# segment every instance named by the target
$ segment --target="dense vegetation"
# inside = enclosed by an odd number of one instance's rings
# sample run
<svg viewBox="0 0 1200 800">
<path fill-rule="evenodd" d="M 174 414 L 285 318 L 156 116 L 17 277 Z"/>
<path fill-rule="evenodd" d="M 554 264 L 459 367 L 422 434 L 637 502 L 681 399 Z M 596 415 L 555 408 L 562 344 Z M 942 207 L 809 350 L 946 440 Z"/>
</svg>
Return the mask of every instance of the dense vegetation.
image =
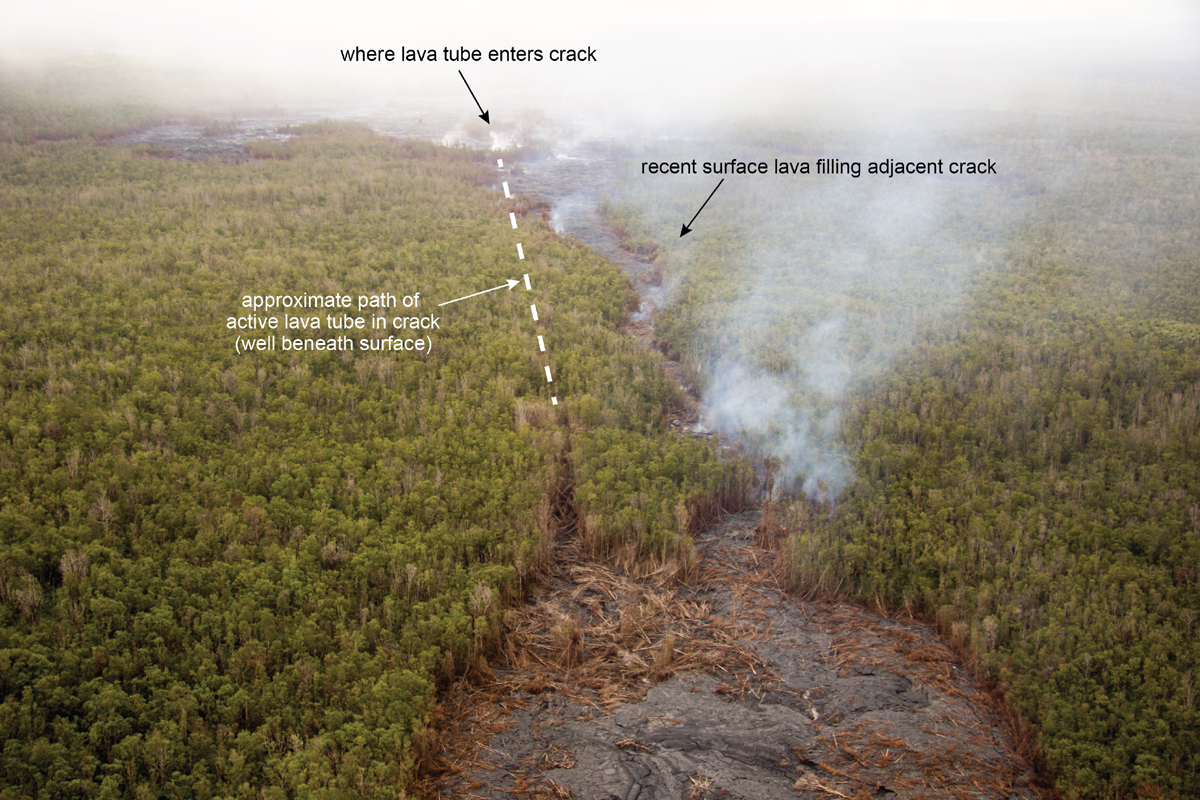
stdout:
<svg viewBox="0 0 1200 800">
<path fill-rule="evenodd" d="M 779 470 L 779 485 L 805 487 L 806 469 L 839 486 L 791 496 L 773 510 L 791 578 L 799 590 L 840 593 L 928 615 L 1005 689 L 1009 704 L 1034 725 L 1044 760 L 1065 796 L 1095 798 L 1200 796 L 1200 716 L 1195 698 L 1200 666 L 1200 273 L 1199 133 L 1195 98 L 1170 96 L 1131 112 L 1123 108 L 1065 116 L 1022 116 L 941 120 L 960 129 L 951 140 L 894 143 L 904 156 L 961 150 L 1000 161 L 1001 177 L 987 181 L 834 178 L 727 180 L 693 234 L 680 242 L 677 228 L 716 181 L 631 180 L 624 201 L 609 203 L 622 229 L 635 238 L 655 234 L 664 245 L 658 257 L 677 301 L 659 323 L 660 336 L 713 391 L 729 359 L 754 365 L 741 404 L 767 408 L 759 421 L 742 412 L 733 419 Z M 847 152 L 846 158 L 869 158 L 879 144 L 849 145 L 845 136 L 802 132 L 727 136 L 710 147 L 718 158 Z M 823 420 L 803 443 L 818 455 L 788 452 L 799 420 Z M 780 390 L 783 401 L 754 395 L 764 385 Z"/>
<path fill-rule="evenodd" d="M 35 69 L 21 69 L 18 64 L 0 62 L 0 142 L 34 143 L 38 141 L 86 138 L 102 141 L 131 130 L 148 125 L 163 117 L 163 109 L 149 97 L 150 75 L 114 57 L 88 56 L 68 61 L 56 61 Z"/>
<path fill-rule="evenodd" d="M 87 128 L 55 116 L 64 104 L 8 115 L 0 156 L 0 740 L 0 797 L 188 797 L 397 796 L 419 756 L 424 722 L 437 683 L 475 668 L 498 644 L 504 608 L 545 565 L 556 532 L 576 515 L 595 553 L 638 565 L 670 565 L 685 575 L 693 558 L 687 536 L 715 493 L 737 492 L 738 477 L 708 446 L 664 434 L 663 416 L 679 399 L 654 358 L 614 331 L 632 297 L 626 279 L 591 251 L 558 238 L 534 215 L 523 219 L 524 262 L 517 262 L 507 211 L 525 209 L 499 197 L 477 153 L 387 140 L 360 129 L 323 124 L 299 132 L 284 152 L 240 165 L 187 163 L 57 135 Z M 243 295 L 301 293 L 422 295 L 421 313 L 441 315 L 431 353 L 270 352 L 236 355 L 226 323 Z M 437 309 L 434 304 L 529 272 L 542 321 L 535 329 L 523 288 Z M 550 343 L 560 406 L 551 406 L 535 334 Z M 117 114 L 117 128 L 136 122 L 136 115 Z"/>
</svg>

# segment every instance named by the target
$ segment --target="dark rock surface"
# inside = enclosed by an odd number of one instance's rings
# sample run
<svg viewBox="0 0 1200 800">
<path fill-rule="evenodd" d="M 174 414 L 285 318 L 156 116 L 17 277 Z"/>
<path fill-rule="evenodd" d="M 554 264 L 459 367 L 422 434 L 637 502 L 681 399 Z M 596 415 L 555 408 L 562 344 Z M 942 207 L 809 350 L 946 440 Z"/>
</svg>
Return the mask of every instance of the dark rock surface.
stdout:
<svg viewBox="0 0 1200 800">
<path fill-rule="evenodd" d="M 755 545 L 756 511 L 732 516 L 697 538 L 702 561 L 691 585 L 665 587 L 653 577 L 637 580 L 616 576 L 590 564 L 571 569 L 573 554 L 563 552 L 568 567 L 531 608 L 532 631 L 554 619 L 578 619 L 585 659 L 568 667 L 555 659 L 553 641 L 524 640 L 536 658 L 513 669 L 500 669 L 489 685 L 461 688 L 447 700 L 446 771 L 429 789 L 431 796 L 620 798 L 624 800 L 662 800 L 666 798 L 1032 798 L 1032 771 L 1014 751 L 997 718 L 950 651 L 928 627 L 914 621 L 890 619 L 846 604 L 802 602 L 780 593 L 766 567 L 773 555 Z M 632 596 L 640 584 L 664 617 L 644 632 L 642 647 L 622 648 L 620 615 L 639 613 Z M 663 657 L 665 636 L 673 637 L 670 663 Z"/>
</svg>

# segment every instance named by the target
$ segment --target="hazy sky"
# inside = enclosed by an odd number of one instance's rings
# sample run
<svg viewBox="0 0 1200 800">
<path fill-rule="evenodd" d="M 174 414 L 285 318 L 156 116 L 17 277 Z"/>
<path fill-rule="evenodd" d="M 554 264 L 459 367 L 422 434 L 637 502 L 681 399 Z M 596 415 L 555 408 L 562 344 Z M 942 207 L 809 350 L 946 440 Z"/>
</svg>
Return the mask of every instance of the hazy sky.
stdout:
<svg viewBox="0 0 1200 800">
<path fill-rule="evenodd" d="M 858 97 L 861 102 L 918 102 L 923 93 L 940 92 L 955 102 L 991 103 L 1014 87 L 1013 75 L 1155 60 L 1193 60 L 1200 56 L 1200 4 L 1187 0 L 1011 0 L 987 2 L 952 0 L 845 0 L 841 2 L 802 2 L 703 0 L 675 3 L 616 0 L 585 4 L 539 0 L 442 3 L 363 0 L 249 3 L 244 0 L 214 0 L 185 4 L 140 0 L 0 0 L 0 54 L 22 60 L 32 53 L 108 53 L 222 69 L 230 76 L 356 100 L 375 96 L 450 95 L 461 90 L 454 64 L 343 64 L 338 52 L 344 47 L 415 48 L 472 47 L 596 47 L 600 63 L 571 65 L 475 64 L 468 71 L 483 98 L 536 98 L 569 106 L 595 100 L 605 107 L 668 113 L 725 103 L 769 106 L 784 96 Z"/>
<path fill-rule="evenodd" d="M 837 2 L 800 2 L 701 0 L 658 4 L 635 0 L 615 0 L 586 4 L 529 0 L 519 3 L 488 2 L 426 3 L 356 0 L 344 2 L 246 2 L 242 0 L 209 0 L 199 3 L 164 3 L 159 0 L 2 0 L 0 40 L 6 48 L 33 46 L 100 47 L 147 52 L 177 52 L 179 48 L 211 49 L 255 48 L 269 54 L 294 56 L 298 50 L 334 46 L 346 37 L 413 41 L 434 38 L 449 44 L 449 36 L 520 35 L 543 41 L 565 34 L 587 35 L 645 25 L 670 27 L 707 26 L 726 29 L 743 25 L 795 25 L 833 21 L 936 21 L 1003 23 L 1067 23 L 1082 26 L 1113 22 L 1136 27 L 1152 24 L 1196 30 L 1196 3 L 1183 0 L 1014 0 L 979 2 L 956 0 L 841 0 Z"/>
</svg>

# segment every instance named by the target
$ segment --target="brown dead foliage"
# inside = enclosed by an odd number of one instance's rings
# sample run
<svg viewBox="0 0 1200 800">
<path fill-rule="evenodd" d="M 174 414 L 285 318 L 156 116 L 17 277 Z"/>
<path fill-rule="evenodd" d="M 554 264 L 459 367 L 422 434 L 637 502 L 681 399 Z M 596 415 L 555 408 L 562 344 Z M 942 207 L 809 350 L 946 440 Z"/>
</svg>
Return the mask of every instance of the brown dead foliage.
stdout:
<svg viewBox="0 0 1200 800">
<path fill-rule="evenodd" d="M 1006 770 L 1003 765 L 983 761 L 976 753 L 986 742 L 981 741 L 982 733 L 972 737 L 952 737 L 947 734 L 939 734 L 941 740 L 921 746 L 903 744 L 883 748 L 883 757 L 879 757 L 880 744 L 868 733 L 857 731 L 838 735 L 837 756 L 826 767 L 837 772 L 849 783 L 863 789 L 873 789 L 881 785 L 906 796 L 974 799 L 980 797 L 1010 797 L 1016 789 L 1018 776 L 1015 770 Z"/>
<path fill-rule="evenodd" d="M 482 683 L 461 681 L 446 694 L 430 727 L 437 746 L 429 747 L 430 756 L 419 765 L 416 788 L 425 797 L 450 797 L 464 788 L 453 777 L 491 768 L 487 741 L 504 727 L 504 718 L 530 696 L 551 692 L 605 715 L 620 704 L 641 701 L 650 685 L 679 672 L 701 671 L 731 679 L 730 695 L 762 697 L 769 674 L 765 663 L 745 642 L 761 634 L 757 627 L 737 615 L 715 615 L 710 604 L 678 589 L 674 573 L 668 567 L 638 578 L 607 564 L 582 558 L 576 540 L 557 547 L 557 562 L 543 594 L 509 616 L 500 661 L 491 665 L 496 679 Z M 706 584 L 719 580 L 741 597 L 749 618 L 766 620 L 758 606 L 763 598 L 746 583 L 746 572 L 707 559 L 698 578 Z"/>
<path fill-rule="evenodd" d="M 487 742 L 502 729 L 510 712 L 535 696 L 551 692 L 582 706 L 584 719 L 609 713 L 620 704 L 640 701 L 651 684 L 677 673 L 700 671 L 718 678 L 716 690 L 727 699 L 764 703 L 773 692 L 790 692 L 812 709 L 823 707 L 831 687 L 812 687 L 802 693 L 789 686 L 755 651 L 755 643 L 774 636 L 772 614 L 781 610 L 832 636 L 827 649 L 804 643 L 798 649 L 843 675 L 865 670 L 895 673 L 938 694 L 942 701 L 924 710 L 925 722 L 902 737 L 880 720 L 844 725 L 841 713 L 822 714 L 813 724 L 821 731 L 811 752 L 795 752 L 804 771 L 795 784 L 802 797 L 872 797 L 885 789 L 904 797 L 957 798 L 1006 797 L 1020 790 L 1029 771 L 1018 758 L 984 760 L 979 753 L 1012 753 L 991 724 L 983 724 L 987 699 L 976 692 L 964 692 L 954 670 L 958 657 L 928 629 L 888 619 L 858 607 L 830 602 L 799 603 L 785 596 L 773 571 L 773 556 L 745 538 L 704 536 L 695 586 L 720 587 L 727 598 L 719 609 L 664 570 L 638 577 L 581 556 L 578 543 L 561 541 L 543 593 L 508 617 L 508 630 L 494 680 L 474 684 L 460 683 L 445 697 L 436 720 L 438 753 L 424 765 L 418 789 L 427 798 L 470 795 L 470 777 L 501 766 Z M 573 753 L 552 747 L 512 775 L 507 795 L 532 798 L 565 797 L 565 789 L 536 776 L 544 770 L 575 763 Z M 615 745 L 635 753 L 642 747 L 631 739 Z M 562 720 L 534 723 L 544 727 Z"/>
<path fill-rule="evenodd" d="M 493 686 L 496 691 L 519 692 L 527 686 L 543 691 L 554 691 L 581 702 L 594 702 L 597 696 L 604 698 L 600 709 L 610 709 L 618 703 L 641 699 L 650 683 L 682 670 L 754 669 L 762 661 L 741 642 L 746 636 L 736 620 L 715 616 L 709 603 L 676 590 L 671 569 L 663 569 L 637 579 L 604 563 L 582 560 L 573 544 L 560 548 L 559 576 L 546 593 L 513 616 L 505 639 L 507 643 L 503 670 Z"/>
</svg>

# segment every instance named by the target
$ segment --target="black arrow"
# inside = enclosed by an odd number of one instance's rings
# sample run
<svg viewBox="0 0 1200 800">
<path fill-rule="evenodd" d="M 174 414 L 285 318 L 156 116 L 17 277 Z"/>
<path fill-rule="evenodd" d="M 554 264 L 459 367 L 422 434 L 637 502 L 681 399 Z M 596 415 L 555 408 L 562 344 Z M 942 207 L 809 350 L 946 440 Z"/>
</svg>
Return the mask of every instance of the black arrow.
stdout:
<svg viewBox="0 0 1200 800">
<path fill-rule="evenodd" d="M 490 119 L 489 112 L 484 110 L 475 96 L 461 70 L 458 70 L 474 101 L 476 102 L 477 106 L 482 113 L 478 116 L 490 125 Z"/>
<path fill-rule="evenodd" d="M 683 225 L 681 230 L 680 237 L 681 238 L 691 232 L 691 224 L 699 215 L 707 203 L 723 183 L 723 177 L 718 185 L 704 202 L 700 208 L 689 222 L 689 223 Z"/>
</svg>

